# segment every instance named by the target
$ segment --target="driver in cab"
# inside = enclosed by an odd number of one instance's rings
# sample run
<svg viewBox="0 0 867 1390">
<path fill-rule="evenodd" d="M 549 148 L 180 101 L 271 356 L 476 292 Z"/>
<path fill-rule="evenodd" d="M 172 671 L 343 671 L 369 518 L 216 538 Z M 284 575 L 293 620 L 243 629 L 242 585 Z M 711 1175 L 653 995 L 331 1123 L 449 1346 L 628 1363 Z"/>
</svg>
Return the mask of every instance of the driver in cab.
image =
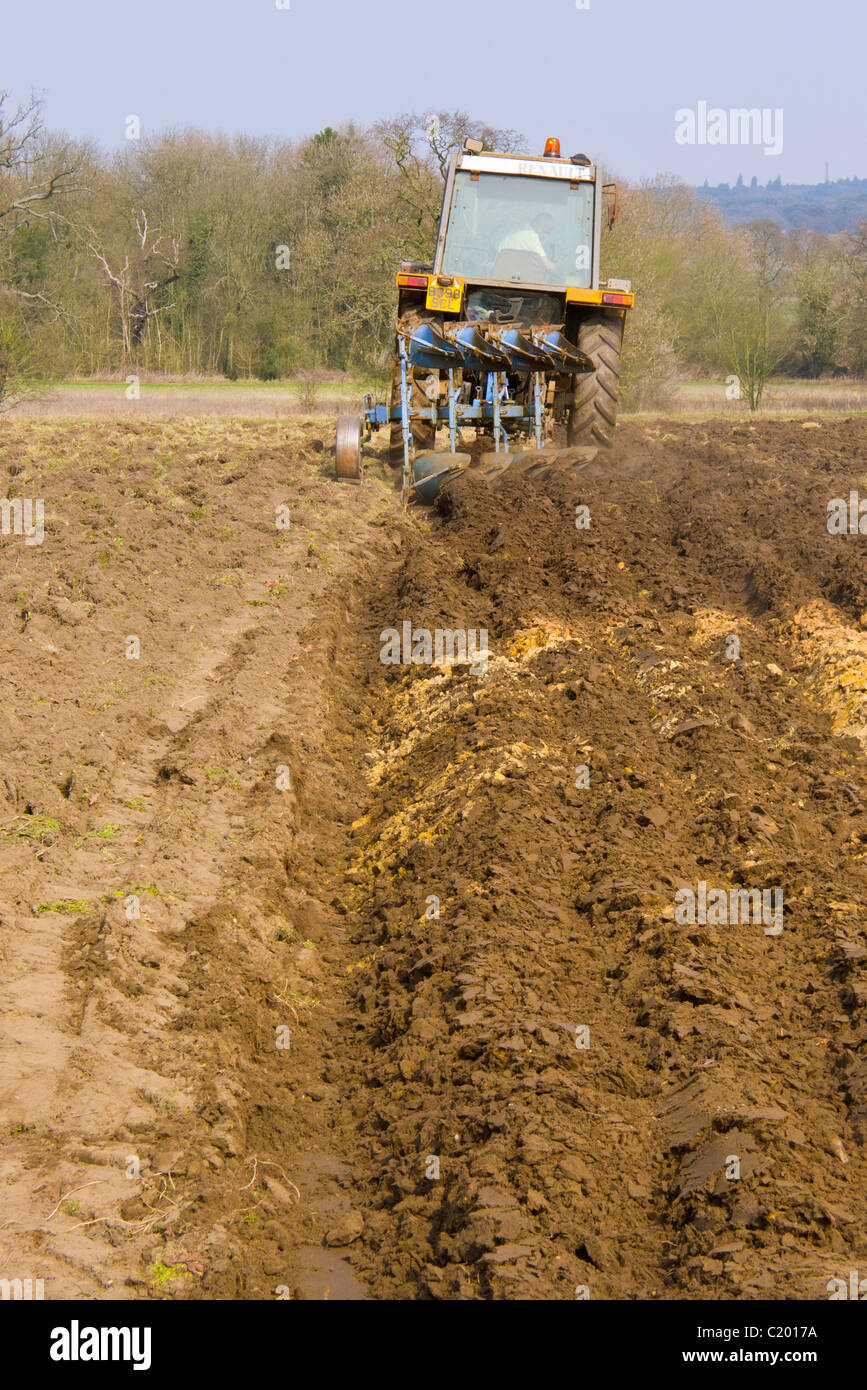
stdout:
<svg viewBox="0 0 867 1390">
<path fill-rule="evenodd" d="M 501 239 L 497 247 L 498 256 L 510 252 L 518 252 L 529 253 L 537 257 L 546 271 L 554 274 L 556 267 L 547 255 L 542 239 L 549 237 L 555 225 L 553 216 L 547 212 L 540 212 L 529 226 L 509 233 Z"/>
</svg>

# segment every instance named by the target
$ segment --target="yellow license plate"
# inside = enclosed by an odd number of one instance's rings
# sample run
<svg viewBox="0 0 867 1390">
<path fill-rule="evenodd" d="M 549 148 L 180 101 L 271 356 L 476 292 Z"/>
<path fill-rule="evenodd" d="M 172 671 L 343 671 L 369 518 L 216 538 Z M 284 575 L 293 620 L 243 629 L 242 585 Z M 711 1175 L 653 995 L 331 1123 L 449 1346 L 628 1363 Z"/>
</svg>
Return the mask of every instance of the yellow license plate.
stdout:
<svg viewBox="0 0 867 1390">
<path fill-rule="evenodd" d="M 460 312 L 463 287 L 459 284 L 442 287 L 435 284 L 429 284 L 427 291 L 426 304 L 427 309 L 451 312 Z"/>
</svg>

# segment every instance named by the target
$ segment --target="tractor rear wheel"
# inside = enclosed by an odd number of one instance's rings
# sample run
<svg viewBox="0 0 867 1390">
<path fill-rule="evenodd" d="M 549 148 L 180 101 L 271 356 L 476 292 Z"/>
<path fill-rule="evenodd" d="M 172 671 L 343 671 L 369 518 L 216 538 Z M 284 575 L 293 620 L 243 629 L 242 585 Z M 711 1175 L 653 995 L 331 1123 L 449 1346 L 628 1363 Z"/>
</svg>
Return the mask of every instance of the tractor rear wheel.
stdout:
<svg viewBox="0 0 867 1390">
<path fill-rule="evenodd" d="M 594 361 L 596 372 L 577 375 L 573 377 L 573 400 L 568 424 L 567 439 L 569 446 L 590 445 L 608 447 L 612 446 L 617 413 L 623 322 L 623 317 L 600 314 L 587 317 L 579 323 L 577 346 Z"/>
</svg>

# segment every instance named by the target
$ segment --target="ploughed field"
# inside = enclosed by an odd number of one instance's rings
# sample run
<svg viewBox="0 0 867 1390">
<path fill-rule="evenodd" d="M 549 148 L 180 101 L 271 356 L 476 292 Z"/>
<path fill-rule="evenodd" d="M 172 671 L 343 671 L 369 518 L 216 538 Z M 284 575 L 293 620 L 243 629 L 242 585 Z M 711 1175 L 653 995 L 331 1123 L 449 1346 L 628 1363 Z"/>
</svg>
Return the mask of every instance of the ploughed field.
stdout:
<svg viewBox="0 0 867 1390">
<path fill-rule="evenodd" d="M 471 472 L 433 512 L 404 507 L 377 464 L 361 489 L 331 482 L 330 432 L 293 421 L 3 421 L 0 468 L 6 496 L 44 502 L 44 536 L 2 535 L 3 758 L 0 792 L 0 1278 L 43 1279 L 46 1298 L 820 1298 L 867 1263 L 867 783 L 867 536 L 829 532 L 828 503 L 867 490 L 867 420 L 624 424 L 611 459 L 493 487 Z M 469 633 L 468 661 L 403 660 L 436 653 Z"/>
</svg>

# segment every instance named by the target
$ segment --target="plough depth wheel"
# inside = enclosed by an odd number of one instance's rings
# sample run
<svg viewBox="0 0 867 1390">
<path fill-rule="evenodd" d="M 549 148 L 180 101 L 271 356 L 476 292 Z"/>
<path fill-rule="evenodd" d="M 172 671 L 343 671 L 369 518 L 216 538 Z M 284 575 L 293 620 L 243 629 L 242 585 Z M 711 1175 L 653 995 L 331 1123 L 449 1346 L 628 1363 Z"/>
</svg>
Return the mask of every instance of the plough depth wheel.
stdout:
<svg viewBox="0 0 867 1390">
<path fill-rule="evenodd" d="M 363 427 L 363 418 L 359 415 L 342 415 L 337 418 L 335 453 L 336 463 L 336 475 L 339 480 L 361 483 L 363 473 L 361 446 Z"/>
</svg>

